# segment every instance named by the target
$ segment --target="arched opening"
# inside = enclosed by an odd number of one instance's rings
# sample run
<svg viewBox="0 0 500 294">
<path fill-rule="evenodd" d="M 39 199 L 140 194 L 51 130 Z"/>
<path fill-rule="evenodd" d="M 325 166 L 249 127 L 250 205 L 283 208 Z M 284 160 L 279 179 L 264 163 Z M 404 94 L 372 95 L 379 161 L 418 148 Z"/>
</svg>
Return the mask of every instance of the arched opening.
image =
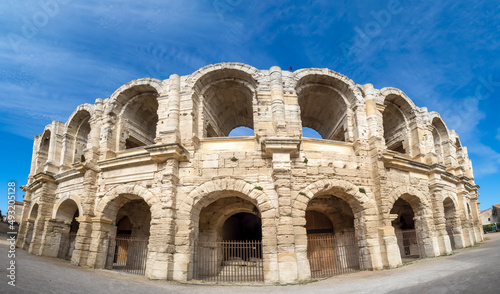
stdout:
<svg viewBox="0 0 500 294">
<path fill-rule="evenodd" d="M 393 208 L 391 209 L 390 214 L 396 216 L 391 225 L 394 227 L 402 260 L 403 262 L 421 257 L 419 242 L 416 228 L 414 211 L 412 207 L 408 202 L 401 198 L 399 198 L 394 204 Z"/>
<path fill-rule="evenodd" d="M 157 99 L 158 95 L 156 92 L 153 93 L 148 92 L 138 94 L 131 98 L 125 105 L 120 118 L 120 141 L 119 145 L 121 150 L 141 147 L 155 144 L 156 131 L 158 120 L 158 103 Z"/>
<path fill-rule="evenodd" d="M 356 271 L 360 269 L 358 239 L 356 235 L 355 222 L 355 216 L 349 204 L 344 200 L 333 195 L 321 195 L 313 198 L 309 203 L 306 212 L 306 229 L 308 242 L 307 253 L 311 271 L 311 277 L 314 278 L 326 277 Z"/>
<path fill-rule="evenodd" d="M 398 105 L 392 102 L 385 105 L 387 105 L 383 113 L 383 119 L 384 137 L 386 144 L 388 150 L 390 150 L 401 153 L 407 153 L 408 139 L 408 133 L 407 124 L 405 118 Z"/>
<path fill-rule="evenodd" d="M 79 215 L 79 211 L 78 206 L 74 200 L 68 199 L 61 203 L 61 204 L 58 208 L 55 219 L 59 222 L 59 246 L 57 254 L 57 257 L 63 259 L 70 260 L 75 246 L 75 242 L 79 227 L 79 223 L 76 219 Z"/>
<path fill-rule="evenodd" d="M 298 103 L 300 108 L 300 114 L 303 128 L 309 128 L 317 132 L 320 136 L 320 138 L 341 141 L 348 141 L 348 103 L 345 96 L 339 88 L 338 82 L 334 78 L 326 76 L 312 76 L 301 79 L 297 84 Z M 310 133 L 303 133 L 305 138 Z"/>
<path fill-rule="evenodd" d="M 245 136 L 254 136 L 254 130 L 250 128 L 242 126 L 243 127 L 237 127 L 233 129 L 230 131 L 228 136 L 230 137 Z"/>
<path fill-rule="evenodd" d="M 219 79 L 208 86 L 204 91 L 202 97 L 202 103 L 203 133 L 203 137 L 227 137 L 233 129 L 240 127 L 245 127 L 252 130 L 254 129 L 253 104 L 255 97 L 255 91 L 252 85 L 236 76 Z"/>
<path fill-rule="evenodd" d="M 111 269 L 122 271 L 133 274 L 144 275 L 145 273 L 150 232 L 151 214 L 150 208 L 143 198 L 133 195 L 120 195 L 114 202 L 109 210 L 110 214 L 114 214 L 113 221 L 110 233 L 111 238 L 109 247 L 106 267 Z"/>
<path fill-rule="evenodd" d="M 259 211 L 255 205 L 249 201 L 236 196 L 231 196 L 218 199 L 201 209 L 199 217 L 197 240 L 195 247 L 194 266 L 194 278 L 202 280 L 215 281 L 263 281 L 262 228 L 262 224 Z"/>
<path fill-rule="evenodd" d="M 433 137 L 434 141 L 434 147 L 436 154 L 438 158 L 438 163 L 443 164 L 445 164 L 445 154 L 447 153 L 448 147 L 447 143 L 449 139 L 448 134 L 446 128 L 444 124 L 439 118 L 435 117 L 432 122 L 433 129 L 432 132 Z"/>
<path fill-rule="evenodd" d="M 44 168 L 44 164 L 47 163 L 50 144 L 51 136 L 51 132 L 50 130 L 46 130 L 42 135 L 40 139 L 40 143 L 38 152 L 37 153 L 37 158 L 36 173 L 38 173 L 43 172 Z"/>
<path fill-rule="evenodd" d="M 32 208 L 29 216 L 27 221 L 26 236 L 24 242 L 24 244 L 23 249 L 27 250 L 32 242 L 33 240 L 33 236 L 34 224 L 37 218 L 38 214 L 38 209 L 39 205 L 37 204 L 38 203 L 34 204 Z"/>
<path fill-rule="evenodd" d="M 450 198 L 446 198 L 443 202 L 445 218 L 446 222 L 446 230 L 450 240 L 450 244 L 452 249 L 456 249 L 455 234 L 455 233 L 459 234 L 457 233 L 459 232 L 455 232 L 457 226 L 456 211 L 455 206 L 453 202 Z"/>
<path fill-rule="evenodd" d="M 82 111 L 80 115 L 73 120 L 75 124 L 74 129 L 75 133 L 71 135 L 75 135 L 74 142 L 73 163 L 81 162 L 85 162 L 85 151 L 87 148 L 89 139 L 89 135 L 91 130 L 89 119 L 90 121 L 90 114 L 86 111 Z"/>
<path fill-rule="evenodd" d="M 262 226 L 260 218 L 254 214 L 245 212 L 241 212 L 243 213 L 238 213 L 231 216 L 225 221 L 222 230 L 222 239 L 225 241 L 233 241 L 258 240 L 262 240 Z"/>
</svg>

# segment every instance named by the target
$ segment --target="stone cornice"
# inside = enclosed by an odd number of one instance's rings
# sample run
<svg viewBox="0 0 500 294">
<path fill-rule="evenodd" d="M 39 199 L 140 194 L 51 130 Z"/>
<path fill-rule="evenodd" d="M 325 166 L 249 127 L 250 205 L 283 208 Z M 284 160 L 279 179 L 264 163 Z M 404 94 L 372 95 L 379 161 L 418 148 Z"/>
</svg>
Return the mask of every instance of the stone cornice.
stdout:
<svg viewBox="0 0 500 294">
<path fill-rule="evenodd" d="M 262 141 L 262 149 L 264 152 L 266 157 L 271 157 L 275 153 L 289 153 L 291 157 L 298 157 L 300 148 L 301 140 L 297 139 L 287 138 L 268 138 Z"/>
<path fill-rule="evenodd" d="M 148 151 L 152 159 L 156 162 L 163 162 L 167 160 L 172 158 L 181 161 L 189 161 L 189 153 L 183 146 L 178 143 L 172 143 L 168 144 L 156 145 L 144 147 L 145 150 Z"/>
</svg>

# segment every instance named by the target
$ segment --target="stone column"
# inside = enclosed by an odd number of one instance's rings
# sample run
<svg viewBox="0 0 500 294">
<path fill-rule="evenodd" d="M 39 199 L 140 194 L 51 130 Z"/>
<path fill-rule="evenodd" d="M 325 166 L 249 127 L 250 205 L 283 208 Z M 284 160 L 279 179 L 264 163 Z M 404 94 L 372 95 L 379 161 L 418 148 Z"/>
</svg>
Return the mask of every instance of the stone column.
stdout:
<svg viewBox="0 0 500 294">
<path fill-rule="evenodd" d="M 91 239 L 90 239 L 92 231 L 92 221 L 91 217 L 87 216 L 81 216 L 76 218 L 79 223 L 78 231 L 75 240 L 75 247 L 72 254 L 71 259 L 71 264 L 80 266 L 81 265 L 88 265 L 88 256 L 90 248 L 91 243 Z"/>
<path fill-rule="evenodd" d="M 108 255 L 109 243 L 111 235 L 112 223 L 113 221 L 103 217 L 91 217 L 92 223 L 92 227 L 91 240 L 89 250 L 88 259 L 88 263 L 87 265 L 91 268 L 99 268 L 97 269 L 105 268 Z"/>
<path fill-rule="evenodd" d="M 271 88 L 271 105 L 273 125 L 277 136 L 286 136 L 285 108 L 284 103 L 283 85 L 282 74 L 281 68 L 277 66 L 270 67 L 270 74 L 271 82 L 270 80 Z"/>
<path fill-rule="evenodd" d="M 41 183 L 41 187 L 37 189 L 41 189 L 39 199 L 39 204 L 37 218 L 34 223 L 33 230 L 33 240 L 31 243 L 28 251 L 33 254 L 41 255 L 44 249 L 44 246 L 50 246 L 46 243 L 43 243 L 43 240 L 45 232 L 45 226 L 47 222 L 51 219 L 55 196 L 55 191 L 57 187 L 55 180 L 51 175 L 43 174 L 39 174 L 35 176 L 35 180 Z"/>
<path fill-rule="evenodd" d="M 394 228 L 394 227 L 389 225 L 382 227 L 378 228 L 379 236 L 385 249 L 385 259 L 386 259 L 384 263 L 386 267 L 391 268 L 399 267 L 402 263 L 401 254 Z M 396 215 L 391 215 L 391 221 L 397 217 L 397 213 Z"/>
<path fill-rule="evenodd" d="M 436 234 L 437 241 L 439 245 L 439 254 L 450 254 L 452 251 L 451 243 L 449 235 L 446 229 L 446 220 L 444 210 L 442 190 L 443 190 L 444 184 L 438 183 L 436 182 L 430 185 L 431 199 L 433 199 L 433 207 L 434 223 Z"/>
<path fill-rule="evenodd" d="M 151 221 L 150 234 L 148 248 L 148 258 L 146 268 L 146 276 L 151 279 L 173 279 L 173 255 L 175 251 L 175 212 L 177 192 L 179 165 L 179 160 L 172 158 L 168 158 L 165 164 L 164 172 L 161 187 L 162 202 L 155 207 L 151 207 Z"/>
<path fill-rule="evenodd" d="M 58 257 L 58 253 L 63 240 L 63 235 L 69 233 L 70 228 L 70 224 L 65 223 L 61 221 L 54 219 L 50 219 L 45 221 L 44 230 L 42 237 L 40 252 L 40 255 L 44 256 L 53 257 Z"/>
<path fill-rule="evenodd" d="M 277 251 L 279 280 L 281 284 L 293 283 L 299 281 L 299 271 L 301 271 L 301 276 L 306 276 L 307 273 L 303 273 L 305 264 L 304 260 L 307 261 L 306 248 L 302 248 L 298 253 L 295 248 L 294 221 L 292 216 L 291 197 L 291 181 L 292 177 L 291 170 L 291 156 L 298 156 L 300 140 L 288 139 L 282 139 L 268 139 L 263 142 L 263 148 L 267 155 L 272 155 L 273 169 L 272 175 L 276 191 L 278 195 L 278 212 L 277 243 Z M 303 267 L 299 269 L 298 264 Z"/>
<path fill-rule="evenodd" d="M 26 235 L 29 229 L 28 227 L 30 210 L 31 208 L 31 201 L 27 199 L 31 199 L 31 192 L 27 190 L 26 186 L 22 186 L 21 189 L 26 192 L 24 203 L 23 213 L 19 227 L 16 242 L 16 247 L 20 248 L 24 248 L 24 244 L 26 239 Z M 31 229 L 32 227 L 33 223 L 32 225 L 31 223 Z"/>
<path fill-rule="evenodd" d="M 169 79 L 170 83 L 168 94 L 160 96 L 158 100 L 159 102 L 159 120 L 157 130 L 157 143 L 169 143 L 180 142 L 179 122 L 180 104 L 180 77 L 176 74 L 172 74 Z"/>
</svg>

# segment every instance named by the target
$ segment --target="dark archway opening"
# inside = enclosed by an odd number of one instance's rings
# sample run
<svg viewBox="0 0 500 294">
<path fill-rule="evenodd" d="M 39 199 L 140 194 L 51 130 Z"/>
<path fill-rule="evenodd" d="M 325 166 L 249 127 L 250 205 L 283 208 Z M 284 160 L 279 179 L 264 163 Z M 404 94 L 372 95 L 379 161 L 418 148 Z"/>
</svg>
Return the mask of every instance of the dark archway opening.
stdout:
<svg viewBox="0 0 500 294">
<path fill-rule="evenodd" d="M 391 208 L 390 214 L 396 214 L 397 216 L 392 222 L 392 226 L 394 227 L 400 251 L 401 256 L 404 262 L 410 259 L 420 258 L 420 254 L 416 231 L 416 228 L 414 219 L 415 215 L 412 206 L 406 201 L 400 198 L 394 203 L 392 210 Z"/>
<path fill-rule="evenodd" d="M 321 195 L 313 198 L 309 203 L 306 212 L 306 228 L 308 244 L 307 245 L 307 256 L 309 261 L 312 278 L 327 277 L 356 271 L 360 269 L 358 241 L 356 235 L 354 214 L 349 204 L 344 200 L 333 195 Z"/>
<path fill-rule="evenodd" d="M 233 240 L 233 241 L 256 240 L 262 240 L 262 228 L 261 219 L 257 216 L 253 214 L 249 213 L 237 213 L 226 220 L 223 226 L 222 233 L 223 231 L 223 240 L 228 241 Z"/>
</svg>

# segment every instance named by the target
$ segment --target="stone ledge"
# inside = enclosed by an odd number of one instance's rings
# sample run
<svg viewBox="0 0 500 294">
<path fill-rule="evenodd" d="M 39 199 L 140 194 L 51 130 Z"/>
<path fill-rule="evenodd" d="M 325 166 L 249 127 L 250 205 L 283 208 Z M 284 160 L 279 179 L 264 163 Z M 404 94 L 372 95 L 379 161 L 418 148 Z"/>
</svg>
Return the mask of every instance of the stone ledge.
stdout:
<svg viewBox="0 0 500 294">
<path fill-rule="evenodd" d="M 148 146 L 144 148 L 155 162 L 163 162 L 167 160 L 172 158 L 181 161 L 189 161 L 189 152 L 181 145 L 177 143 L 171 143 L 167 144 Z"/>
<path fill-rule="evenodd" d="M 262 143 L 262 149 L 264 152 L 266 157 L 271 157 L 275 153 L 289 153 L 291 157 L 298 157 L 299 155 L 300 146 L 302 141 L 298 139 L 286 138 L 267 138 Z"/>
</svg>

